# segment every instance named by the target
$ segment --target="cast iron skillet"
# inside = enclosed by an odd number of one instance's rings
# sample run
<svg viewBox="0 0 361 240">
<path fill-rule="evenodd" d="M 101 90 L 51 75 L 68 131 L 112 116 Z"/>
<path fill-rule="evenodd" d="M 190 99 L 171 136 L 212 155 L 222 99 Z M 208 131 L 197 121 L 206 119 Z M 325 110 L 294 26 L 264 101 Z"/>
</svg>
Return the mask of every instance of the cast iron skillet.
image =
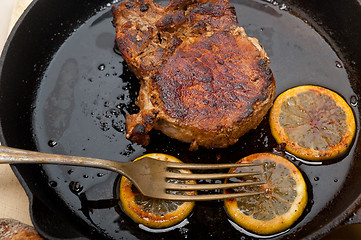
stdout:
<svg viewBox="0 0 361 240">
<path fill-rule="evenodd" d="M 139 86 L 134 76 L 114 49 L 114 32 L 110 10 L 113 3 L 108 0 L 35 0 L 22 16 L 11 34 L 2 54 L 0 68 L 0 141 L 5 145 L 20 148 L 48 152 L 95 157 L 123 161 L 130 161 L 143 154 L 151 152 L 160 152 L 173 155 L 186 162 L 234 162 L 247 155 L 257 152 L 278 152 L 277 145 L 269 131 L 267 117 L 256 130 L 250 132 L 240 139 L 238 143 L 228 149 L 188 151 L 188 145 L 166 137 L 157 131 L 151 134 L 151 144 L 145 148 L 130 142 L 124 138 L 124 114 L 137 112 L 137 108 L 134 104 Z M 306 178 L 310 198 L 305 213 L 289 230 L 272 236 L 255 236 L 241 229 L 228 220 L 221 202 L 198 202 L 192 215 L 182 224 L 171 229 L 156 231 L 139 226 L 123 213 L 118 204 L 119 175 L 106 171 L 77 167 L 29 165 L 11 166 L 28 194 L 31 205 L 31 217 L 36 228 L 45 238 L 58 239 L 88 238 L 93 239 L 221 239 L 244 239 L 265 238 L 278 239 L 301 238 L 316 239 L 343 224 L 360 222 L 361 173 L 360 139 L 357 132 L 353 145 L 348 153 L 340 158 L 323 163 L 311 163 L 285 153 L 286 157 L 297 165 Z M 286 0 L 282 2 L 240 0 L 234 2 L 240 25 L 244 27 L 248 35 L 258 38 L 271 59 L 271 67 L 275 76 L 278 94 L 291 87 L 303 84 L 316 84 L 332 89 L 341 94 L 352 107 L 355 114 L 358 128 L 360 120 L 358 99 L 361 94 L 361 30 L 361 5 L 357 0 L 299 1 Z"/>
</svg>

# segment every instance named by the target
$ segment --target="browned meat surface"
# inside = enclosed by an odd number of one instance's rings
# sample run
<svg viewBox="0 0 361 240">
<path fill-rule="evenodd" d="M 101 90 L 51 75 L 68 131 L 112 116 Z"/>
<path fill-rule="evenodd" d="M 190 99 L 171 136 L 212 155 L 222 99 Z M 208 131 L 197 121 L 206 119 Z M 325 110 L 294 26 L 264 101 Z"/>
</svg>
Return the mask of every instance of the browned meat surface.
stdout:
<svg viewBox="0 0 361 240">
<path fill-rule="evenodd" d="M 117 6 L 113 7 L 114 23 L 116 30 L 116 44 L 129 67 L 136 75 L 140 81 L 141 87 L 137 103 L 140 109 L 138 114 L 126 116 L 127 138 L 144 145 L 149 143 L 149 131 L 154 128 L 173 138 L 191 143 L 191 149 L 197 149 L 199 145 L 208 148 L 217 148 L 226 147 L 236 142 L 240 136 L 257 127 L 271 106 L 275 95 L 275 82 L 271 71 L 268 65 L 269 61 L 265 52 L 259 44 L 257 39 L 248 37 L 242 28 L 238 26 L 234 7 L 226 0 L 171 0 L 168 6 L 164 7 L 154 3 L 150 0 L 137 0 L 133 2 L 126 1 Z"/>
</svg>

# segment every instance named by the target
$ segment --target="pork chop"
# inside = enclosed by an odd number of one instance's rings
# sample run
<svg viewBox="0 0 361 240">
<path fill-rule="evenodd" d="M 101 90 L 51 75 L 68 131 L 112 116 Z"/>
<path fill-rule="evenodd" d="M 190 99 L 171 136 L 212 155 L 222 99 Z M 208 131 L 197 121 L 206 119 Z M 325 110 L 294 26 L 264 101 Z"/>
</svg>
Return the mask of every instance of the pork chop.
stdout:
<svg viewBox="0 0 361 240">
<path fill-rule="evenodd" d="M 141 85 L 137 103 L 140 109 L 139 113 L 126 116 L 127 138 L 143 145 L 147 145 L 150 139 L 148 134 L 152 129 L 156 129 L 171 137 L 191 144 L 190 149 L 195 150 L 200 146 L 208 148 L 223 148 L 233 144 L 248 131 L 257 127 L 271 106 L 275 95 L 275 82 L 269 66 L 269 59 L 256 38 L 248 37 L 243 28 L 238 26 L 234 7 L 227 0 L 171 0 L 167 6 L 162 6 L 150 0 L 135 0 L 134 2 L 125 1 L 112 8 L 114 18 L 113 23 L 116 29 L 116 45 L 129 68 L 135 73 Z"/>
</svg>

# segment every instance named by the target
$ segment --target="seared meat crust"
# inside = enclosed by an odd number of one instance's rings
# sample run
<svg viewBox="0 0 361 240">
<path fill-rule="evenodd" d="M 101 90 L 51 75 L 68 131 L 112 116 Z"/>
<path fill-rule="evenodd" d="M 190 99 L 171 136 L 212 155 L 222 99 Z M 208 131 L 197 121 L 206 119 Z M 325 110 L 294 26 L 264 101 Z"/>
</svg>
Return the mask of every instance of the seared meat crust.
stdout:
<svg viewBox="0 0 361 240">
<path fill-rule="evenodd" d="M 149 141 L 148 132 L 153 128 L 160 130 L 167 135 L 182 141 L 191 143 L 191 149 L 196 149 L 200 146 L 211 148 L 226 147 L 236 142 L 238 138 L 250 130 L 257 127 L 271 106 L 275 93 L 275 84 L 272 73 L 268 65 L 269 60 L 257 39 L 247 37 L 243 28 L 238 27 L 235 11 L 231 4 L 224 0 L 171 0 L 168 6 L 163 7 L 154 3 L 150 0 L 137 0 L 133 2 L 125 1 L 118 6 L 113 7 L 114 23 L 117 32 L 116 43 L 129 68 L 134 72 L 141 82 L 141 87 L 137 103 L 140 109 L 138 114 L 127 116 L 127 137 L 133 141 L 146 145 Z"/>
</svg>

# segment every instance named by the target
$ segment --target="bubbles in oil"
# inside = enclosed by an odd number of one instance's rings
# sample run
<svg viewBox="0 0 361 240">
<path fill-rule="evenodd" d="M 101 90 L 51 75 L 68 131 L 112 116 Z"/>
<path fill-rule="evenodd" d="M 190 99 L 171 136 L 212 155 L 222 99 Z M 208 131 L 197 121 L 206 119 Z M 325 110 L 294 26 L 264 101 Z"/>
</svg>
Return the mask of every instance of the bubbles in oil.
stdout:
<svg viewBox="0 0 361 240">
<path fill-rule="evenodd" d="M 277 7 L 281 10 L 285 10 L 286 11 L 287 10 L 287 6 L 283 3 L 281 4 L 274 0 L 267 0 L 267 2 L 268 2 L 275 6 L 279 6 Z"/>
<path fill-rule="evenodd" d="M 135 150 L 132 145 L 133 144 L 128 144 L 125 149 L 121 152 L 120 151 L 120 155 L 126 156 L 130 156 L 131 154 L 135 152 Z"/>
<path fill-rule="evenodd" d="M 57 187 L 57 182 L 53 181 L 49 181 L 49 186 L 52 187 Z"/>
<path fill-rule="evenodd" d="M 179 229 L 179 231 L 183 236 L 184 238 L 188 238 L 187 234 L 189 230 L 190 229 L 184 228 L 183 227 Z"/>
<path fill-rule="evenodd" d="M 269 137 L 265 136 L 263 141 L 263 145 L 267 148 L 269 144 L 268 145 L 269 140 L 268 142 L 268 138 Z"/>
<path fill-rule="evenodd" d="M 121 56 L 121 52 L 119 50 L 115 45 L 113 49 L 115 53 Z"/>
<path fill-rule="evenodd" d="M 122 121 L 118 121 L 112 120 L 112 128 L 116 130 L 118 132 L 125 132 L 125 130 L 124 123 Z"/>
<path fill-rule="evenodd" d="M 54 147 L 58 144 L 57 143 L 55 140 L 49 140 L 48 142 L 48 146 L 53 147 Z"/>
<path fill-rule="evenodd" d="M 69 188 L 72 193 L 76 194 L 80 193 L 83 189 L 83 186 L 78 182 L 71 181 L 69 185 Z"/>
<path fill-rule="evenodd" d="M 342 64 L 340 63 L 342 62 L 336 61 L 335 60 L 335 64 L 337 68 L 343 68 Z"/>
<path fill-rule="evenodd" d="M 358 99 L 357 98 L 355 95 L 352 95 L 350 98 L 350 102 L 351 106 L 356 107 L 358 103 Z"/>
<path fill-rule="evenodd" d="M 281 4 L 279 8 L 281 9 L 279 10 L 287 10 L 287 6 L 283 3 L 284 4 Z"/>
<path fill-rule="evenodd" d="M 108 123 L 106 122 L 101 122 L 100 125 L 100 129 L 103 131 L 108 131 L 110 128 Z"/>
<path fill-rule="evenodd" d="M 105 69 L 105 64 L 102 64 L 98 66 L 98 70 L 100 71 L 104 71 Z"/>
</svg>

